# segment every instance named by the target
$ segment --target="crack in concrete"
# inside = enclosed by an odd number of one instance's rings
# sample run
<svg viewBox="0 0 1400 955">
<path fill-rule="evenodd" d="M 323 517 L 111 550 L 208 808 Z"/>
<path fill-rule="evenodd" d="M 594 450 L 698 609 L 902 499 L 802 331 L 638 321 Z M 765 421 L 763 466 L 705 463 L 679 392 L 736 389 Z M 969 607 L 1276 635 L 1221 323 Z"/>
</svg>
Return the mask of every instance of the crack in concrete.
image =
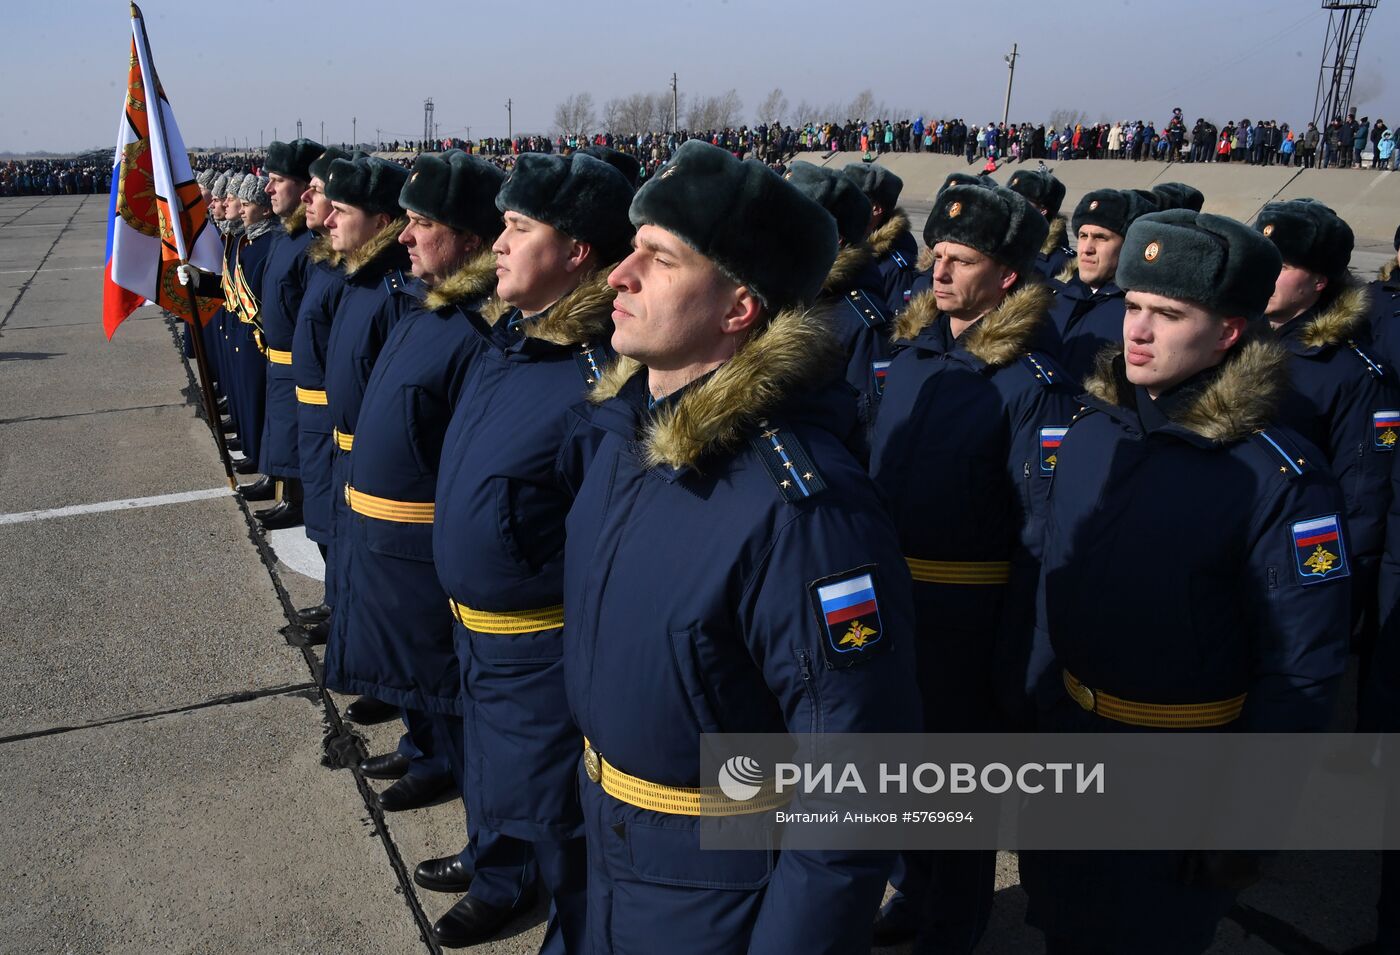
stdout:
<svg viewBox="0 0 1400 955">
<path fill-rule="evenodd" d="M 72 418 L 118 413 L 188 407 L 188 401 L 121 408 L 105 409 L 44 416 L 25 416 L 5 419 L 0 417 L 0 425 L 6 425 L 33 422 L 43 422 L 64 420 Z"/>
<path fill-rule="evenodd" d="M 66 233 L 90 196 L 84 196 L 53 241 L 36 268 L 20 287 L 18 294 L 0 321 L 1 332 L 22 301 L 37 275 L 52 254 L 57 245 Z"/>
<path fill-rule="evenodd" d="M 19 213 L 5 222 L 0 224 L 0 228 L 6 227 L 20 218 L 51 200 L 55 196 L 47 196 L 32 206 Z"/>
<path fill-rule="evenodd" d="M 298 649 L 315 682 L 314 687 L 323 708 L 323 722 L 326 728 L 323 747 L 327 741 L 351 736 L 362 740 L 343 720 L 324 683 L 324 672 L 296 619 L 293 602 L 276 569 L 276 557 L 257 525 L 248 502 L 235 493 L 234 497 L 247 525 L 247 536 L 253 544 L 273 586 L 288 622 L 280 632 L 289 645 Z M 356 764 L 349 768 L 376 834 L 380 840 L 398 883 L 398 892 L 403 897 L 427 951 L 433 955 L 442 955 L 442 950 L 432 938 L 431 922 L 418 900 L 410 872 L 389 831 L 376 794 Z M 201 419 L 205 418 L 200 388 L 194 367 L 185 356 L 180 327 L 183 321 L 165 313 L 173 345 L 186 371 L 188 384 L 184 391 L 187 404 L 193 405 L 196 413 Z"/>
<path fill-rule="evenodd" d="M 133 722 L 139 722 L 166 716 L 192 712 L 210 708 L 254 701 L 277 696 L 301 694 L 316 688 L 316 683 L 300 683 L 230 694 L 178 707 L 126 714 L 85 724 L 53 727 L 0 737 L 0 745 Z"/>
</svg>

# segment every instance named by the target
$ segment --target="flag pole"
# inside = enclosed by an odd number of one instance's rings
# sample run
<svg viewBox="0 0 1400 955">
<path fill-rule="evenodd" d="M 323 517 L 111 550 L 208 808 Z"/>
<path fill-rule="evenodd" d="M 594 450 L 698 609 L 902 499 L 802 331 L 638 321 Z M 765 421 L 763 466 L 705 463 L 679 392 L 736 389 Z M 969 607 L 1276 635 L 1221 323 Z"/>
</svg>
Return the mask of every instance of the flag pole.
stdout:
<svg viewBox="0 0 1400 955">
<path fill-rule="evenodd" d="M 190 311 L 190 333 L 206 418 L 214 437 L 230 489 L 236 489 L 237 484 L 213 389 L 194 284 L 184 285 Z M 146 60 L 151 66 L 153 78 L 157 79 L 156 88 L 148 92 L 152 102 L 148 103 L 148 115 L 155 127 L 162 127 L 161 104 L 162 92 L 155 73 L 154 61 L 150 50 L 148 37 L 143 27 L 141 34 Z M 172 229 L 182 229 L 183 203 L 172 181 L 172 191 L 176 194 L 167 202 L 180 205 L 178 211 L 172 208 Z M 165 153 L 167 169 L 174 169 L 169 154 L 168 140 L 161 128 L 158 135 Z M 132 18 L 141 20 L 144 27 L 144 18 L 134 1 L 130 4 Z M 184 254 L 180 258 L 180 266 L 189 266 L 188 258 Z"/>
</svg>

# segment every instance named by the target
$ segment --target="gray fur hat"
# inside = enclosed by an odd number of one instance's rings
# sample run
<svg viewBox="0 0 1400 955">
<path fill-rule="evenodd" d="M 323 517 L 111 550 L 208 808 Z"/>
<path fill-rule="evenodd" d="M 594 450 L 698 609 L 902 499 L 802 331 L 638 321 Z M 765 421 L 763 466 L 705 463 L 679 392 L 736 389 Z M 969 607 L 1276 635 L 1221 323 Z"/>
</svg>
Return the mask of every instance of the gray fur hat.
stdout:
<svg viewBox="0 0 1400 955">
<path fill-rule="evenodd" d="M 925 228 L 924 241 L 931 248 L 939 242 L 953 242 L 971 247 L 1023 275 L 1028 275 L 1037 254 L 1049 231 L 1048 221 L 1023 195 L 1008 188 L 997 186 L 954 185 L 938 194 Z"/>
<path fill-rule="evenodd" d="M 567 155 L 527 153 L 520 156 L 495 198 L 495 206 L 503 213 L 511 211 L 545 223 L 571 237 L 597 247 L 603 262 L 611 262 L 625 253 L 635 231 L 627 218 L 634 191 L 623 173 L 613 165 L 581 151 Z"/>
<path fill-rule="evenodd" d="M 868 232 L 873 207 L 870 200 L 851 176 L 806 162 L 796 162 L 790 167 L 787 178 L 792 184 L 828 211 L 836 221 L 839 236 L 846 245 L 854 245 L 864 240 Z"/>
<path fill-rule="evenodd" d="M 814 302 L 838 253 L 836 222 L 827 211 L 759 160 L 740 160 L 725 149 L 693 139 L 678 148 L 670 161 L 636 193 L 629 215 L 635 226 L 652 225 L 671 232 L 751 288 L 769 309 L 776 311 Z"/>
<path fill-rule="evenodd" d="M 265 176 L 247 175 L 239 186 L 238 198 L 243 202 L 261 206 L 271 206 L 271 198 L 264 190 L 270 180 Z"/>
<path fill-rule="evenodd" d="M 216 198 L 224 198 L 227 194 L 229 184 L 232 175 L 226 171 L 216 176 L 213 180 L 210 188 L 212 196 Z"/>
<path fill-rule="evenodd" d="M 200 187 L 212 190 L 213 183 L 216 176 L 216 171 L 211 168 L 204 170 L 197 174 L 196 178 L 196 182 Z"/>
<path fill-rule="evenodd" d="M 1262 316 L 1282 266 L 1282 258 L 1274 244 L 1259 232 L 1231 218 L 1181 209 L 1144 214 L 1129 227 L 1120 255 L 1115 282 L 1127 291 L 1140 291 L 1193 302 L 1211 311 L 1227 317 L 1238 316 L 1253 320 Z"/>
</svg>

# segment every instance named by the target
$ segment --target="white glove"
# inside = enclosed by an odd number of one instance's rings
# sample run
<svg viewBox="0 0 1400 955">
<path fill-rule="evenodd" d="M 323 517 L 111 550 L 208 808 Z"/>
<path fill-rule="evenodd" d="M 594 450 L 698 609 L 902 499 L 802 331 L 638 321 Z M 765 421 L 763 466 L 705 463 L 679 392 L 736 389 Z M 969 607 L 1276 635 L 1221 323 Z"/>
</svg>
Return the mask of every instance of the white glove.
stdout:
<svg viewBox="0 0 1400 955">
<path fill-rule="evenodd" d="M 194 267 L 185 264 L 177 266 L 177 275 L 179 283 L 182 287 L 186 287 L 196 280 Z"/>
</svg>

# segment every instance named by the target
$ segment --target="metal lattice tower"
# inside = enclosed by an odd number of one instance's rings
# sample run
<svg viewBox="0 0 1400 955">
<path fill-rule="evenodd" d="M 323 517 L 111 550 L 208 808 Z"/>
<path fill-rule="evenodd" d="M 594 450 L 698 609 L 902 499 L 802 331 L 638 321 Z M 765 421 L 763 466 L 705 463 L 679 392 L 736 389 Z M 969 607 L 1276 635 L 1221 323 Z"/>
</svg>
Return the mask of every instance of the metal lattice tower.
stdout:
<svg viewBox="0 0 1400 955">
<path fill-rule="evenodd" d="M 427 98 L 424 102 L 424 130 L 422 139 L 426 143 L 434 139 L 434 131 L 435 127 L 433 118 L 434 112 L 434 106 L 432 98 Z"/>
<path fill-rule="evenodd" d="M 1380 0 L 1323 0 L 1321 7 L 1330 11 L 1314 108 L 1314 121 L 1320 130 L 1333 118 L 1344 116 L 1349 108 L 1361 42 L 1370 17 Z"/>
</svg>

